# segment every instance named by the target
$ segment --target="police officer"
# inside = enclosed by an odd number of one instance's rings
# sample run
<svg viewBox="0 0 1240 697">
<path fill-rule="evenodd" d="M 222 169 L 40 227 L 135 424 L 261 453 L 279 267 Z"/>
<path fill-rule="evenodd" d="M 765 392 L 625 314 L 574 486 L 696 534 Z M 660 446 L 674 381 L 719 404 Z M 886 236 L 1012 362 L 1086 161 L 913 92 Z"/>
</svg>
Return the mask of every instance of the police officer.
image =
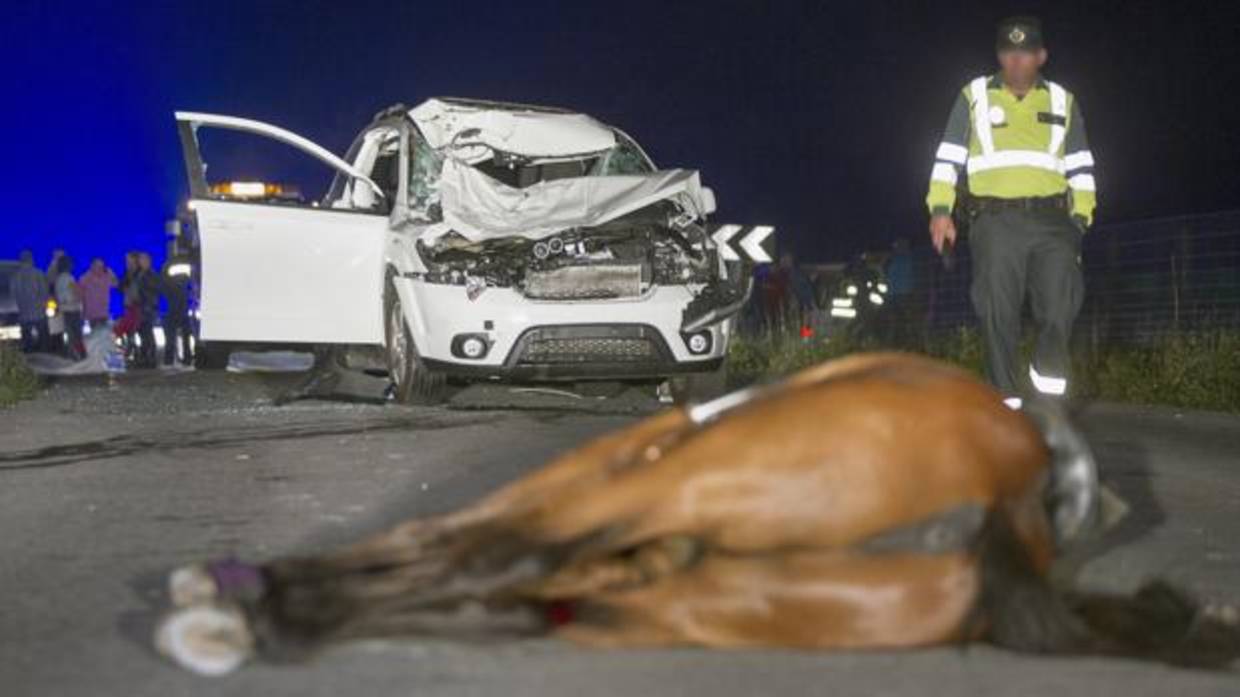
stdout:
<svg viewBox="0 0 1240 697">
<path fill-rule="evenodd" d="M 971 222 L 970 239 L 974 265 L 971 296 L 985 342 L 987 377 L 1016 406 L 1028 383 L 1041 394 L 1063 395 L 1067 388 L 1070 330 L 1083 302 L 1083 280 L 1079 264 L 1081 238 L 1092 221 L 1095 204 L 1093 162 L 1079 105 L 1071 93 L 1040 75 L 1048 56 L 1039 20 L 1019 16 L 999 23 L 997 41 L 1000 74 L 973 79 L 957 96 L 933 167 L 927 203 L 931 213 L 930 232 L 933 244 L 940 253 L 955 243 L 957 233 L 952 216 L 958 184 L 966 174 Z M 1039 331 L 1027 383 L 1018 366 L 1022 306 L 1027 292 Z"/>
</svg>

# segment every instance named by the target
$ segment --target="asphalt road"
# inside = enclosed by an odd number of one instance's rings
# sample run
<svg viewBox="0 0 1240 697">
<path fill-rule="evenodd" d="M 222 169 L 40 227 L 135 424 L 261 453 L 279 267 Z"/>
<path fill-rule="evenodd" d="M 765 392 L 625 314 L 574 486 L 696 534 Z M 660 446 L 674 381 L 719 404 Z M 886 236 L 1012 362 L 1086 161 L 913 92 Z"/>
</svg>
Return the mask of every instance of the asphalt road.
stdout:
<svg viewBox="0 0 1240 697">
<path fill-rule="evenodd" d="M 794 652 L 587 651 L 549 641 L 485 647 L 421 642 L 366 643 L 333 650 L 307 666 L 250 666 L 225 679 L 201 679 L 165 663 L 150 649 L 150 635 L 166 571 L 187 562 L 232 554 L 251 559 L 323 549 L 412 516 L 455 508 L 590 436 L 623 424 L 656 405 L 631 397 L 613 400 L 531 397 L 539 407 L 570 407 L 553 411 L 476 409 L 491 398 L 458 401 L 458 409 L 420 409 L 342 402 L 301 402 L 279 408 L 269 403 L 288 378 L 192 373 L 132 376 L 112 385 L 101 379 L 61 381 L 37 400 L 0 413 L 0 695 L 473 695 L 784 695 L 829 694 L 904 695 L 1240 695 L 1240 675 L 1191 672 L 1119 660 L 1030 658 L 981 647 L 896 653 L 811 654 Z M 1110 483 L 1133 505 L 1133 513 L 1106 538 L 1079 555 L 1080 577 L 1088 585 L 1131 590 L 1144 578 L 1161 575 L 1212 598 L 1240 602 L 1240 418 L 1101 405 L 1082 413 Z"/>
</svg>

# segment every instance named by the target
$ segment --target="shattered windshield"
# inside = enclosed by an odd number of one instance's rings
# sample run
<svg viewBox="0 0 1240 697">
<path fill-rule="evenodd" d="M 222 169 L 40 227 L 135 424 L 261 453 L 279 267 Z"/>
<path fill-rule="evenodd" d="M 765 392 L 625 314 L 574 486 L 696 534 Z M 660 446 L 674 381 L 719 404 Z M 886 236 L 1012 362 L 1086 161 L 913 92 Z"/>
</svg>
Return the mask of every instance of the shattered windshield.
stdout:
<svg viewBox="0 0 1240 697">
<path fill-rule="evenodd" d="M 415 128 L 411 134 L 410 141 L 413 155 L 409 158 L 409 207 L 427 219 L 438 220 L 438 196 L 437 185 L 443 166 L 443 159 L 439 152 L 431 148 L 419 132 Z"/>
<path fill-rule="evenodd" d="M 643 151 L 628 136 L 616 130 L 617 145 L 606 153 L 593 174 L 608 176 L 613 175 L 635 175 L 646 174 L 654 171 L 654 167 Z"/>
<path fill-rule="evenodd" d="M 507 186 L 514 188 L 526 188 L 536 183 L 576 177 L 593 176 L 642 175 L 654 171 L 653 165 L 639 147 L 623 133 L 615 131 L 616 145 L 608 150 L 583 157 L 551 160 L 542 160 L 497 152 L 490 158 L 474 164 L 476 169 Z"/>
</svg>

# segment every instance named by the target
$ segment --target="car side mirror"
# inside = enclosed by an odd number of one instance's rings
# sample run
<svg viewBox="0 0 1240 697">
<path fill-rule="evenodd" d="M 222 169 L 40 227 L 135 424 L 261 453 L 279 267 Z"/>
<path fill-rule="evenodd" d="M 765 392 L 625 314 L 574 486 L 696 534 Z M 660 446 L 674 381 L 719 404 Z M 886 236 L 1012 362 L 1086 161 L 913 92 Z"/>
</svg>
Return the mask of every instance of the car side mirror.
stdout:
<svg viewBox="0 0 1240 697">
<path fill-rule="evenodd" d="M 717 203 L 714 191 L 709 187 L 701 187 L 700 192 L 700 196 L 703 209 L 701 212 L 704 215 L 712 215 L 717 209 Z"/>
<path fill-rule="evenodd" d="M 355 179 L 352 184 L 352 190 L 350 200 L 351 205 L 354 209 L 369 210 L 374 207 L 376 198 L 374 190 L 363 181 L 359 179 Z"/>
</svg>

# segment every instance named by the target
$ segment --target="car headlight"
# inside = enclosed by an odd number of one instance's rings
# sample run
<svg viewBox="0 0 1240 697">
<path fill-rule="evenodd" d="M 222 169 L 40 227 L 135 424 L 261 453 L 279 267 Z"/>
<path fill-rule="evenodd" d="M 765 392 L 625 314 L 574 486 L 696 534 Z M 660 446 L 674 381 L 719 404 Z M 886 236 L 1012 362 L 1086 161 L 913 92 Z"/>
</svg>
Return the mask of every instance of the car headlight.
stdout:
<svg viewBox="0 0 1240 697">
<path fill-rule="evenodd" d="M 876 292 L 870 292 L 869 295 L 869 299 L 872 304 L 879 306 L 883 305 L 884 301 L 883 296 Z"/>
</svg>

